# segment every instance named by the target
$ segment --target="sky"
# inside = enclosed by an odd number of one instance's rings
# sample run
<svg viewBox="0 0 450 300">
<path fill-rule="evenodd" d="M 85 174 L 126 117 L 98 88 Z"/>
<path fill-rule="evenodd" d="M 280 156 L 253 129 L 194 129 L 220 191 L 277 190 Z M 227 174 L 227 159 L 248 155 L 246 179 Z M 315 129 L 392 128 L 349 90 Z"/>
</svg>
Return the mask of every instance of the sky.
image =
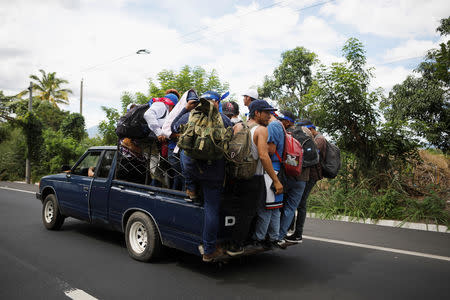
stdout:
<svg viewBox="0 0 450 300">
<path fill-rule="evenodd" d="M 250 1 L 224 0 L 219 1 L 201 0 L 182 1 L 178 0 L 153 1 L 135 0 L 0 0 L 0 89 L 7 95 L 14 95 L 28 87 L 31 74 L 40 74 L 38 70 L 42 69 L 70 82 L 65 87 L 73 91 L 69 98 L 69 105 L 60 105 L 61 109 L 79 113 L 80 83 L 83 78 L 83 114 L 88 129 L 106 118 L 100 106 L 120 108 L 120 98 L 124 91 L 148 93 L 148 80 L 164 69 L 179 71 L 183 65 L 200 66 L 209 71 L 216 69 L 221 80 L 230 83 L 230 91 L 239 97 L 247 89 L 262 85 L 264 75 L 271 75 L 280 62 L 281 52 L 301 46 L 317 54 L 321 63 L 326 65 L 342 60 L 341 50 L 346 40 L 352 37 L 358 38 L 365 46 L 368 65 L 374 68 L 373 88 L 382 87 L 387 94 L 393 86 L 402 82 L 415 69 L 429 49 L 438 47 L 439 43 L 447 41 L 436 32 L 440 19 L 450 16 L 450 0 L 379 0 L 375 1 L 359 0 L 254 0 Z M 151 54 L 135 54 L 139 49 L 147 49 Z"/>
</svg>

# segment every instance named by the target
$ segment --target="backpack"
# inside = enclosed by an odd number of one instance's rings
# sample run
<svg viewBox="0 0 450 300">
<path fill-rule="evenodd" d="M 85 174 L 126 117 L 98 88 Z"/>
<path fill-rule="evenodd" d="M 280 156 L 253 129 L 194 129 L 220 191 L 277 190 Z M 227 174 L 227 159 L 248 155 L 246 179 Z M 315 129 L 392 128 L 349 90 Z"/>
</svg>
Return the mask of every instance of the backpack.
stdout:
<svg viewBox="0 0 450 300">
<path fill-rule="evenodd" d="M 229 143 L 229 147 L 225 152 L 225 157 L 228 161 L 226 168 L 226 172 L 231 178 L 242 179 L 248 179 L 252 178 L 255 174 L 258 162 L 258 159 L 254 160 L 252 153 L 252 140 L 251 129 L 259 124 L 255 124 L 251 126 L 248 126 L 247 122 L 242 122 L 242 129 L 234 135 Z"/>
<path fill-rule="evenodd" d="M 322 173 L 325 178 L 329 178 L 331 179 L 336 177 L 341 167 L 340 150 L 336 145 L 326 141 L 326 152 L 325 159 L 321 161 Z"/>
<path fill-rule="evenodd" d="M 129 138 L 136 139 L 144 138 L 149 135 L 151 131 L 148 127 L 147 123 L 143 117 L 145 112 L 149 109 L 149 104 L 143 104 L 137 106 L 130 110 L 118 120 L 117 126 L 115 131 L 119 139 L 125 138 Z"/>
<path fill-rule="evenodd" d="M 281 159 L 277 151 L 275 152 L 278 158 L 283 165 L 285 174 L 289 176 L 295 177 L 300 175 L 302 170 L 303 152 L 302 146 L 298 140 L 293 137 L 290 133 L 286 132 L 283 125 L 281 124 L 283 128 L 285 135 L 283 155 L 283 159 Z"/>
<path fill-rule="evenodd" d="M 294 138 L 300 142 L 303 150 L 303 159 L 302 166 L 303 168 L 310 167 L 319 163 L 320 159 L 318 150 L 316 145 L 313 139 L 307 134 L 303 130 L 301 126 L 296 126 L 292 129 L 291 133 Z"/>
<path fill-rule="evenodd" d="M 187 124 L 182 125 L 181 129 L 182 135 L 180 136 L 177 144 L 179 148 L 183 149 L 188 156 L 194 159 L 203 160 L 216 160 L 221 159 L 228 147 L 228 144 L 231 139 L 233 134 L 231 128 L 225 128 L 223 122 L 221 115 L 213 103 L 205 99 L 200 99 L 199 103 L 195 109 L 190 112 L 189 118 Z"/>
</svg>

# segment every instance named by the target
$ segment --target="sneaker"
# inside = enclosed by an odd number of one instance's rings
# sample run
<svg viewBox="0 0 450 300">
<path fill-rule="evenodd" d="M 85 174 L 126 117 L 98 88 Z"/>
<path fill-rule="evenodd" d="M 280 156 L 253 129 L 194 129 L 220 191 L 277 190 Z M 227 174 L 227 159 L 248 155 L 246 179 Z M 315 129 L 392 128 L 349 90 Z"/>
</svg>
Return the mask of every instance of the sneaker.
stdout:
<svg viewBox="0 0 450 300">
<path fill-rule="evenodd" d="M 293 235 L 294 236 L 290 236 L 285 238 L 286 242 L 291 243 L 296 243 L 294 244 L 302 243 L 302 239 L 301 235 L 300 237 Z"/>
<path fill-rule="evenodd" d="M 261 243 L 264 250 L 272 250 L 274 245 L 275 242 L 276 244 L 276 241 L 272 241 L 266 240 L 265 241 L 261 241 L 263 242 Z"/>
<path fill-rule="evenodd" d="M 281 239 L 283 240 L 276 241 L 275 244 L 278 248 L 285 250 L 287 247 L 287 243 L 285 239 Z"/>
<path fill-rule="evenodd" d="M 233 246 L 225 252 L 230 256 L 234 256 L 239 255 L 244 253 L 244 248 L 241 246 Z"/>
<path fill-rule="evenodd" d="M 213 253 L 207 254 L 203 254 L 202 256 L 202 260 L 205 262 L 211 262 L 215 259 L 223 255 L 222 249 L 218 248 L 216 248 L 216 249 Z"/>
<path fill-rule="evenodd" d="M 252 240 L 254 241 L 250 241 L 252 242 L 246 246 L 245 245 L 244 251 L 259 250 L 261 250 L 263 247 L 261 241 L 256 240 Z"/>
</svg>

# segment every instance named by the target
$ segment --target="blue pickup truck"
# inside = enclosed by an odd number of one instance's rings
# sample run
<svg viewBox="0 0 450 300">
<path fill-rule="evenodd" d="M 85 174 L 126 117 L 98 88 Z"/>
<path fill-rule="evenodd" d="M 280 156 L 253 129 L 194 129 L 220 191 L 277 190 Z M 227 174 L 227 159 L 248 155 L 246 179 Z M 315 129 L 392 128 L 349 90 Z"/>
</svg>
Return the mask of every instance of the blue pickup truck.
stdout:
<svg viewBox="0 0 450 300">
<path fill-rule="evenodd" d="M 101 147 L 92 147 L 77 161 L 73 167 L 67 166 L 63 173 L 43 177 L 40 182 L 39 191 L 36 196 L 43 202 L 42 217 L 44 226 L 51 231 L 60 229 L 66 217 L 71 217 L 94 224 L 100 224 L 117 231 L 124 232 L 128 251 L 131 257 L 140 261 L 149 261 L 157 258 L 165 246 L 179 249 L 183 251 L 197 255 L 201 255 L 201 242 L 203 223 L 203 208 L 201 203 L 190 202 L 185 192 L 157 187 L 149 185 L 148 162 L 143 158 L 123 151 L 118 146 L 103 146 Z M 236 219 L 232 213 L 233 209 L 225 205 L 222 211 L 218 242 L 222 245 L 229 243 L 231 235 Z M 233 195 L 232 188 L 227 191 L 223 203 L 229 204 L 240 197 L 251 197 L 255 195 L 247 194 Z"/>
</svg>

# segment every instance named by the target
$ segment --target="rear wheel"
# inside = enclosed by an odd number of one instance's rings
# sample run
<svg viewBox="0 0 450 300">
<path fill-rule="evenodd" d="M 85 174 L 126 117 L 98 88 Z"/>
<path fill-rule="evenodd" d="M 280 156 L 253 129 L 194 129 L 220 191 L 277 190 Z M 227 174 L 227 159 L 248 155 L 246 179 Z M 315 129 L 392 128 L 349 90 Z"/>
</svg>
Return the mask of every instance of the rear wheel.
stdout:
<svg viewBox="0 0 450 300">
<path fill-rule="evenodd" d="M 125 235 L 126 243 L 129 254 L 132 258 L 139 261 L 148 262 L 158 257 L 162 247 L 161 241 L 156 226 L 149 216 L 141 212 L 135 212 L 130 217 L 127 223 Z"/>
<path fill-rule="evenodd" d="M 42 215 L 43 223 L 46 228 L 50 230 L 59 230 L 64 222 L 64 218 L 61 214 L 59 210 L 58 204 L 56 200 L 56 198 L 54 194 L 50 194 L 45 197 L 43 204 Z"/>
</svg>

